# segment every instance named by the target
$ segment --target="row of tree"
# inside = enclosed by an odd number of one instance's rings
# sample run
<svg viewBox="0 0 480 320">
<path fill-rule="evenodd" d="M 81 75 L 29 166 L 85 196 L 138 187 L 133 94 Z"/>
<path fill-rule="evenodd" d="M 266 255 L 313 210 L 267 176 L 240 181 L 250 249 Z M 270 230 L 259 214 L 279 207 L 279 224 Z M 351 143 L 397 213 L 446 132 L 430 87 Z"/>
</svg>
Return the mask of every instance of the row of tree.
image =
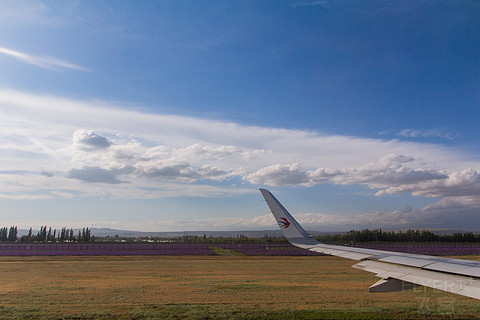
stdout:
<svg viewBox="0 0 480 320">
<path fill-rule="evenodd" d="M 387 242 L 480 242 L 480 234 L 476 234 L 471 232 L 456 232 L 456 233 L 440 235 L 427 230 L 388 231 L 384 231 L 380 229 L 371 230 L 365 229 L 360 231 L 352 230 L 346 233 L 332 234 L 328 234 L 316 237 L 319 241 L 328 243 L 337 242 L 372 242 L 376 241 Z"/>
<path fill-rule="evenodd" d="M 356 230 L 352 230 L 346 233 L 328 234 L 317 236 L 316 239 L 322 242 L 329 243 L 373 242 L 476 242 L 480 242 L 480 234 L 476 234 L 471 232 L 458 232 L 450 234 L 440 235 L 427 230 L 387 231 L 380 229 L 371 230 L 365 229 L 360 231 Z M 0 228 L 0 242 L 79 242 L 83 243 L 88 242 L 92 242 L 96 239 L 91 234 L 90 228 L 84 228 L 76 234 L 72 228 L 63 228 L 59 230 L 42 226 L 36 235 L 30 227 L 28 234 L 18 238 L 18 230 L 16 226 Z M 182 237 L 165 239 L 161 238 L 153 238 L 147 237 L 149 241 L 157 241 L 166 240 L 178 242 L 201 243 L 256 243 L 286 241 L 285 239 L 271 237 L 266 235 L 262 238 L 249 238 L 243 235 L 236 237 L 215 237 L 203 235 L 203 237 L 197 236 L 186 235 Z M 114 238 L 109 237 L 97 239 L 97 240 L 109 242 L 117 240 L 118 236 Z M 146 239 L 141 238 L 127 239 L 132 240 L 141 241 Z"/>
<path fill-rule="evenodd" d="M 450 234 L 436 234 L 428 230 L 385 231 L 381 229 L 370 230 L 366 229 L 363 230 L 354 230 L 344 233 L 326 234 L 314 237 L 318 240 L 325 243 L 335 243 L 342 244 L 356 242 L 407 242 L 463 242 L 480 243 L 480 234 L 469 232 L 458 232 Z M 128 238 L 122 237 L 121 239 L 126 242 L 150 241 L 157 242 L 167 241 L 172 242 L 197 243 L 240 243 L 254 243 L 277 242 L 288 242 L 284 237 L 273 237 L 266 234 L 261 238 L 250 238 L 241 234 L 236 237 L 207 236 L 206 234 L 201 236 L 185 234 L 184 236 L 167 238 L 163 237 L 150 237 Z M 114 241 L 121 238 L 118 236 L 112 237 L 97 238 L 97 241 L 103 241 L 107 242 Z"/>
<path fill-rule="evenodd" d="M 47 228 L 47 226 L 42 226 L 39 231 L 35 235 L 31 227 L 29 230 L 28 234 L 20 237 L 20 240 L 18 237 L 18 230 L 16 226 L 13 226 L 9 228 L 5 227 L 0 229 L 0 241 L 9 242 L 80 242 L 94 242 L 94 236 L 91 236 L 91 231 L 88 227 L 78 231 L 78 233 L 76 236 L 73 229 L 63 228 L 57 233 L 57 229 Z"/>
<path fill-rule="evenodd" d="M 16 225 L 14 228 L 13 226 L 9 228 L 5 227 L 0 229 L 0 241 L 4 241 L 15 242 L 17 239 L 17 234 L 18 234 Z"/>
</svg>

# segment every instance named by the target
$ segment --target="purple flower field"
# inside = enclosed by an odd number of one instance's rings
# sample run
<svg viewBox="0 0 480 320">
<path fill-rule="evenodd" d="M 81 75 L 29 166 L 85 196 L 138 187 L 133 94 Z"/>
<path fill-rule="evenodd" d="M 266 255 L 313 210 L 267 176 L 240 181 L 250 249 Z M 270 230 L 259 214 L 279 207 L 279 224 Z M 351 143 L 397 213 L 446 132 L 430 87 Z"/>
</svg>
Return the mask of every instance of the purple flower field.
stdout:
<svg viewBox="0 0 480 320">
<path fill-rule="evenodd" d="M 215 253 L 208 245 L 198 244 L 129 244 L 124 243 L 120 244 L 0 244 L 0 256 L 74 256 L 123 255 L 215 255 Z"/>
<path fill-rule="evenodd" d="M 321 254 L 298 248 L 286 243 L 248 244 L 199 244 L 177 243 L 141 243 L 133 244 L 129 243 L 109 244 L 58 244 L 44 243 L 22 244 L 0 244 L 0 256 L 75 256 L 124 255 L 215 255 L 220 254 L 214 248 L 219 248 L 227 253 L 254 256 L 298 256 L 317 255 Z M 367 244 L 356 244 L 357 247 L 422 254 L 435 255 L 480 255 L 480 244 L 430 243 L 426 244 L 384 243 L 369 243 Z"/>
<path fill-rule="evenodd" d="M 363 244 L 354 245 L 357 247 L 392 251 L 431 255 L 480 255 L 480 243 L 369 243 Z"/>
<path fill-rule="evenodd" d="M 32 244 L 0 244 L 0 256 L 59 256 L 118 255 L 218 255 L 214 248 L 219 248 L 225 252 L 243 255 L 282 255 L 286 256 L 299 255 L 319 255 L 319 254 L 294 247 L 289 244 L 186 244 L 182 243 L 134 244 L 123 243 L 119 244 L 65 244 L 36 243 Z"/>
</svg>

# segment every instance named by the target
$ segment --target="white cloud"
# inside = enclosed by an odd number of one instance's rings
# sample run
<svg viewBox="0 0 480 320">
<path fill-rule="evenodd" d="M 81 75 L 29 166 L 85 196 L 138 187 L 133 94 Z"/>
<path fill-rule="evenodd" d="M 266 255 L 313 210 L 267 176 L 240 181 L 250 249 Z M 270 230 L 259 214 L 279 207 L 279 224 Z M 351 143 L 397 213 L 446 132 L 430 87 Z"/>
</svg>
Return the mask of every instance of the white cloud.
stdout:
<svg viewBox="0 0 480 320">
<path fill-rule="evenodd" d="M 68 69 L 82 71 L 90 71 L 86 68 L 57 58 L 43 56 L 45 57 L 36 56 L 17 51 L 3 47 L 0 47 L 0 53 L 41 68 L 53 70 Z"/>
<path fill-rule="evenodd" d="M 73 139 L 73 144 L 77 146 L 82 149 L 104 149 L 109 147 L 112 143 L 108 138 L 100 135 L 95 132 L 96 131 L 90 130 L 81 129 L 74 132 Z"/>
<path fill-rule="evenodd" d="M 478 195 L 480 191 L 480 171 L 472 169 L 467 169 L 465 170 L 453 172 L 443 179 L 426 180 L 416 184 L 403 184 L 389 187 L 385 190 L 381 194 L 407 193 L 411 193 L 416 196 L 437 197 L 474 197 Z"/>
<path fill-rule="evenodd" d="M 381 224 L 404 226 L 429 222 L 434 225 L 439 218 L 451 221 L 448 211 L 457 217 L 472 217 L 480 207 L 476 198 L 480 189 L 480 161 L 466 151 L 432 144 L 326 135 L 311 131 L 291 130 L 242 125 L 218 120 L 131 111 L 124 106 L 95 101 L 81 101 L 0 89 L 0 139 L 1 151 L 0 199 L 39 199 L 91 197 L 114 199 L 147 199 L 183 196 L 196 197 L 214 197 L 229 194 L 257 193 L 258 185 L 285 186 L 310 186 L 324 183 L 342 185 L 362 184 L 376 190 L 378 196 L 399 193 L 408 193 L 418 196 L 440 198 L 437 202 L 424 208 L 372 213 L 356 216 L 337 216 L 322 214 L 299 215 L 299 220 L 310 226 L 327 226 L 344 230 L 341 226 L 366 227 Z M 264 216 L 234 220 L 226 218 L 186 222 L 180 229 L 197 229 L 207 224 L 232 228 L 274 226 L 274 221 Z"/>
<path fill-rule="evenodd" d="M 174 148 L 181 149 L 182 155 L 192 163 L 201 157 L 216 157 L 216 162 L 226 164 L 226 159 L 232 167 L 243 167 L 256 170 L 270 165 L 299 163 L 303 168 L 311 169 L 320 167 L 329 168 L 357 167 L 366 163 L 377 161 L 389 154 L 405 155 L 429 163 L 434 169 L 451 170 L 466 169 L 474 165 L 478 165 L 478 161 L 465 162 L 468 158 L 462 150 L 452 150 L 438 145 L 375 139 L 367 139 L 344 136 L 324 135 L 309 131 L 279 129 L 264 127 L 252 127 L 216 120 L 160 114 L 151 114 L 127 110 L 124 106 L 108 104 L 96 101 L 78 101 L 49 96 L 26 94 L 10 90 L 0 90 L 0 107 L 2 111 L 0 134 L 9 135 L 15 134 L 20 138 L 28 139 L 33 138 L 54 151 L 71 143 L 72 134 L 81 128 L 102 132 L 111 136 L 119 135 L 124 140 L 141 142 L 143 146 Z"/>
<path fill-rule="evenodd" d="M 243 176 L 244 180 L 254 184 L 264 184 L 272 186 L 297 185 L 305 185 L 312 184 L 307 171 L 301 169 L 298 163 L 294 164 L 288 165 L 282 165 L 278 164 L 262 168 L 254 173 Z"/>
<path fill-rule="evenodd" d="M 453 134 L 442 128 L 436 128 L 427 130 L 423 129 L 405 129 L 400 131 L 397 135 L 402 137 L 413 138 L 439 138 L 451 140 L 455 139 L 455 136 Z"/>
<path fill-rule="evenodd" d="M 459 173 L 455 172 L 450 176 L 444 172 L 429 168 L 424 168 L 420 167 L 414 168 L 408 166 L 408 163 L 416 163 L 414 158 L 401 155 L 391 154 L 376 161 L 357 167 L 349 167 L 340 169 L 332 168 L 317 168 L 313 170 L 306 170 L 301 168 L 299 164 L 285 165 L 274 165 L 262 168 L 253 173 L 247 175 L 243 177 L 245 180 L 255 184 L 263 184 L 273 186 L 297 185 L 310 186 L 323 183 L 340 184 L 346 185 L 359 184 L 367 185 L 370 189 L 382 189 L 376 195 L 383 195 L 389 193 L 402 193 L 409 192 L 414 194 L 423 190 L 424 186 L 443 186 L 443 181 L 448 186 L 450 178 L 456 178 Z M 446 189 L 446 187 L 440 187 L 436 192 L 434 188 L 428 188 L 431 192 L 430 196 L 445 196 L 440 189 Z M 459 190 L 459 185 L 456 185 L 454 189 Z M 474 186 L 470 184 L 467 190 Z"/>
<path fill-rule="evenodd" d="M 77 179 L 86 182 L 94 183 L 98 183 L 117 184 L 124 182 L 117 178 L 121 175 L 127 174 L 133 171 L 133 168 L 129 167 L 125 167 L 120 169 L 107 169 L 96 167 L 84 167 L 80 169 L 70 169 L 66 174 L 66 178 Z"/>
<path fill-rule="evenodd" d="M 54 175 L 54 173 L 46 171 L 41 171 L 41 172 L 40 174 L 47 177 L 53 177 Z"/>
<path fill-rule="evenodd" d="M 154 179 L 167 180 L 173 180 L 192 183 L 202 179 L 209 180 L 220 180 L 225 178 L 230 173 L 226 170 L 223 170 L 210 165 L 205 165 L 199 168 L 194 168 L 187 162 L 180 162 L 171 159 L 164 161 L 157 161 L 143 166 L 140 170 L 140 176 Z"/>
<path fill-rule="evenodd" d="M 391 154 L 381 158 L 378 162 L 374 162 L 355 168 L 347 168 L 342 175 L 337 175 L 334 179 L 335 182 L 343 184 L 354 184 L 356 183 L 368 185 L 371 189 L 376 189 L 392 187 L 403 185 L 415 185 L 427 181 L 432 181 L 441 179 L 445 179 L 449 176 L 440 171 L 426 167 L 421 167 L 413 168 L 408 166 L 408 163 L 415 163 L 414 158 L 401 155 Z"/>
<path fill-rule="evenodd" d="M 309 7 L 320 6 L 326 8 L 328 8 L 328 1 L 326 0 L 315 0 L 313 1 L 297 1 L 290 4 L 290 6 L 295 7 Z"/>
</svg>

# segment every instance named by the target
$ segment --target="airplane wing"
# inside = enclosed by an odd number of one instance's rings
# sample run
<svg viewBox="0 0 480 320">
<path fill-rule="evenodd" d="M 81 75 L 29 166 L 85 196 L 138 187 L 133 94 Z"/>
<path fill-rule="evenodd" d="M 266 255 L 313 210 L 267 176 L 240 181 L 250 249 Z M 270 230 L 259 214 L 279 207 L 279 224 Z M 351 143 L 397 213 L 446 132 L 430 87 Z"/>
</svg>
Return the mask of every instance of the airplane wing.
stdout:
<svg viewBox="0 0 480 320">
<path fill-rule="evenodd" d="M 374 273 L 381 279 L 370 287 L 370 292 L 388 292 L 399 291 L 412 288 L 416 286 L 424 286 L 473 298 L 480 299 L 480 262 L 465 260 L 380 250 L 359 248 L 324 244 L 312 238 L 308 234 L 275 197 L 271 192 L 265 189 L 260 190 L 274 216 L 283 234 L 292 245 L 313 251 L 359 261 L 352 267 Z"/>
</svg>

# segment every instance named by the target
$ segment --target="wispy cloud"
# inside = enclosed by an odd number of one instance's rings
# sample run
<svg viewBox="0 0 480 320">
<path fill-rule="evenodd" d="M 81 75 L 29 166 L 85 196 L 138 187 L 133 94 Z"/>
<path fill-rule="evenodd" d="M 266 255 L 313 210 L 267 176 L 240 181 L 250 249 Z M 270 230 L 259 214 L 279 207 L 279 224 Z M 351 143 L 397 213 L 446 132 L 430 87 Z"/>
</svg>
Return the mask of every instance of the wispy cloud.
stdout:
<svg viewBox="0 0 480 320">
<path fill-rule="evenodd" d="M 89 71 L 89 69 L 63 60 L 51 57 L 45 57 L 35 56 L 24 53 L 3 47 L 0 47 L 0 53 L 14 58 L 32 65 L 42 68 L 51 70 L 55 70 L 68 69 L 82 71 Z"/>
<path fill-rule="evenodd" d="M 423 129 L 412 129 L 408 128 L 410 129 L 405 129 L 400 131 L 397 135 L 402 137 L 411 138 L 438 138 L 451 140 L 455 139 L 455 135 L 442 128 L 436 128 L 427 130 Z"/>
<path fill-rule="evenodd" d="M 311 1 L 297 1 L 289 4 L 293 7 L 312 6 L 319 6 L 323 7 L 328 8 L 328 1 L 324 0 L 315 0 Z"/>
<path fill-rule="evenodd" d="M 323 135 L 313 131 L 293 130 L 248 126 L 216 120 L 164 114 L 152 114 L 129 110 L 124 107 L 101 102 L 75 100 L 0 89 L 0 142 L 2 146 L 0 164 L 4 171 L 0 178 L 0 198 L 17 199 L 48 199 L 80 197 L 99 197 L 111 199 L 147 199 L 184 196 L 207 197 L 229 194 L 257 193 L 258 185 L 308 187 L 321 184 L 350 185 L 363 185 L 375 191 L 377 196 L 406 193 L 417 196 L 438 198 L 435 205 L 407 212 L 403 211 L 356 216 L 357 225 L 398 218 L 406 223 L 434 221 L 450 209 L 463 218 L 478 212 L 480 204 L 474 199 L 480 190 L 480 162 L 463 160 L 473 157 L 465 150 L 455 150 L 441 145 L 393 140 L 369 139 L 335 135 Z M 315 216 L 317 220 L 339 225 L 344 222 L 341 217 Z M 257 224 L 270 223 L 258 218 Z M 249 224 L 253 221 L 247 219 L 241 223 Z M 229 223 L 228 219 L 223 221 L 225 226 Z"/>
</svg>

